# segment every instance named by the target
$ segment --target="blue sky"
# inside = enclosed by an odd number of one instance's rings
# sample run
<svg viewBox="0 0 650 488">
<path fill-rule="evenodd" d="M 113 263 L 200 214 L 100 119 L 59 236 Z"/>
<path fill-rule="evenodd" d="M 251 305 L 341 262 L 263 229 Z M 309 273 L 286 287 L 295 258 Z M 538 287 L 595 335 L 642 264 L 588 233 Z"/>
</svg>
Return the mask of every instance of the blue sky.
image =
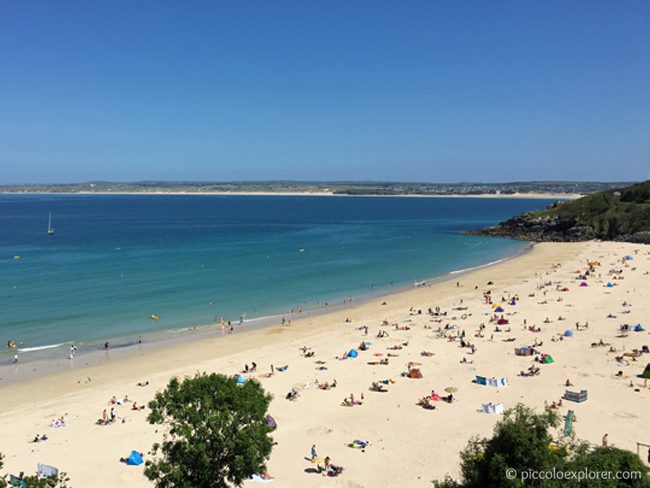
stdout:
<svg viewBox="0 0 650 488">
<path fill-rule="evenodd" d="M 622 1 L 315 1 L 42 1 L 8 0 L 0 3 L 0 183 L 161 180 L 243 180 L 282 179 L 305 180 L 502 181 L 540 179 L 635 180 L 650 178 L 650 1 Z"/>
</svg>

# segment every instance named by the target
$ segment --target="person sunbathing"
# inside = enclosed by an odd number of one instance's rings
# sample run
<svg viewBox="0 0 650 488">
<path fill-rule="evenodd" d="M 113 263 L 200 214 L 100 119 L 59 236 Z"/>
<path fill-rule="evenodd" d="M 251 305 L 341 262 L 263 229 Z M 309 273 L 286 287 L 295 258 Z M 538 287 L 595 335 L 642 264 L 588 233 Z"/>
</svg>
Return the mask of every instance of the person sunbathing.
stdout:
<svg viewBox="0 0 650 488">
<path fill-rule="evenodd" d="M 288 400 L 292 401 L 298 398 L 298 391 L 295 389 L 291 389 L 287 394 L 285 398 Z"/>
<path fill-rule="evenodd" d="M 332 464 L 329 456 L 327 456 L 324 461 L 324 467 L 325 475 L 329 477 L 335 477 L 342 473 L 342 472 L 344 468 L 343 467 Z"/>
<path fill-rule="evenodd" d="M 377 392 L 387 392 L 388 390 L 378 383 L 376 382 L 372 382 L 370 389 L 370 391 Z"/>
<path fill-rule="evenodd" d="M 570 387 L 574 386 L 569 379 L 566 379 L 565 383 L 565 387 Z"/>
<path fill-rule="evenodd" d="M 64 416 L 56 419 L 51 422 L 50 426 L 54 428 L 57 428 L 65 426 Z"/>
<path fill-rule="evenodd" d="M 139 382 L 138 381 L 137 386 L 141 387 L 145 387 L 149 385 L 149 381 L 148 380 L 144 382 Z"/>
<path fill-rule="evenodd" d="M 139 406 L 138 407 L 137 402 L 133 402 L 132 407 L 131 405 L 131 410 L 136 410 L 134 411 L 143 410 L 145 409 L 145 406 L 143 405 Z"/>
<path fill-rule="evenodd" d="M 434 410 L 436 407 L 435 405 L 431 404 L 429 397 L 422 397 L 417 403 L 417 405 L 422 407 L 422 408 L 430 410 Z"/>
</svg>

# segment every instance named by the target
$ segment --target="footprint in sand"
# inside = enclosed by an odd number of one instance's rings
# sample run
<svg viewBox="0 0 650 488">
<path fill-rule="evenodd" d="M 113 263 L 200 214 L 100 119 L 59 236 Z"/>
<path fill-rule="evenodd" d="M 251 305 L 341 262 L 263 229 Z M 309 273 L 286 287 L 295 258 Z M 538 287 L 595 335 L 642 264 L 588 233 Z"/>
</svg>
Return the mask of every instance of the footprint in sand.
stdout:
<svg viewBox="0 0 650 488">
<path fill-rule="evenodd" d="M 307 432 L 311 435 L 324 435 L 333 433 L 334 431 L 333 429 L 325 427 L 326 426 L 319 426 L 312 428 Z"/>
</svg>

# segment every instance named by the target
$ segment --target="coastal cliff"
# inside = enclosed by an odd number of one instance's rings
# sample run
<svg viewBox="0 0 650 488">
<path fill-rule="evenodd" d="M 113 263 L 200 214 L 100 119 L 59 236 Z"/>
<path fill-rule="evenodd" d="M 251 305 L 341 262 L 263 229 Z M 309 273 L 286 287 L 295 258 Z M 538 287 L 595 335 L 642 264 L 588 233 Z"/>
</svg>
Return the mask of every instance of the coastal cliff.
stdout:
<svg viewBox="0 0 650 488">
<path fill-rule="evenodd" d="M 471 232 L 469 234 L 508 237 L 539 242 L 548 241 L 574 242 L 596 239 L 650 244 L 650 180 L 623 188 L 595 193 L 574 201 L 554 203 L 544 210 L 523 213 L 490 228 Z"/>
</svg>

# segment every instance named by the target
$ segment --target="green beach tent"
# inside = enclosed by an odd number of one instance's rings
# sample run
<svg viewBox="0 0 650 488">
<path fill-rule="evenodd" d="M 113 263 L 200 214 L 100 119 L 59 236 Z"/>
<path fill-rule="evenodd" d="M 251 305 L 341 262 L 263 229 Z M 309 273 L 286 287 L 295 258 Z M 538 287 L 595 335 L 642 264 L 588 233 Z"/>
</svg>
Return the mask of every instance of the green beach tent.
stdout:
<svg viewBox="0 0 650 488">
<path fill-rule="evenodd" d="M 642 377 L 646 379 L 650 379 L 650 363 L 648 363 L 643 373 L 642 372 Z"/>
</svg>

